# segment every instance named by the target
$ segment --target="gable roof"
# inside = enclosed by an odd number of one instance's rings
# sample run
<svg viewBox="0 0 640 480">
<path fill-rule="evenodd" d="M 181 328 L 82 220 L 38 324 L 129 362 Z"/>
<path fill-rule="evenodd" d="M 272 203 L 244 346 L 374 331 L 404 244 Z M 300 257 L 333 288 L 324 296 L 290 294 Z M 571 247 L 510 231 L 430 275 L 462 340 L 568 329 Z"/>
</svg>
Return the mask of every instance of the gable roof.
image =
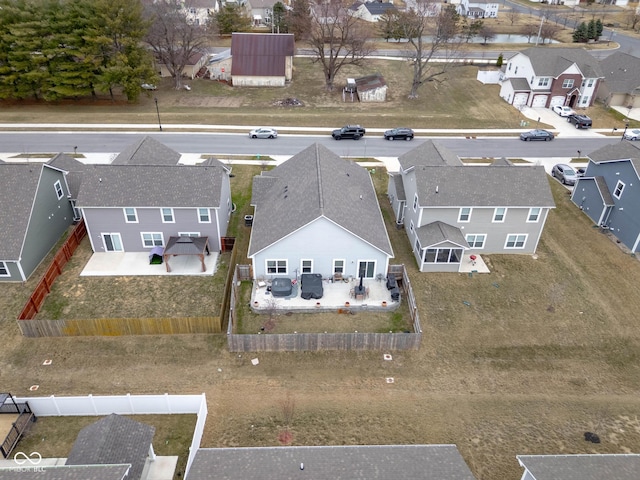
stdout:
<svg viewBox="0 0 640 480">
<path fill-rule="evenodd" d="M 286 72 L 286 58 L 294 56 L 294 34 L 268 34 L 246 33 L 232 33 L 231 51 L 232 61 L 231 75 L 246 76 L 284 76 Z"/>
<path fill-rule="evenodd" d="M 640 455 L 636 454 L 587 454 L 585 455 L 520 455 L 516 457 L 522 466 L 528 470 L 535 480 L 600 480 L 604 479 L 627 480 L 635 480 L 640 478 Z"/>
<path fill-rule="evenodd" d="M 125 148 L 112 162 L 113 165 L 176 165 L 181 158 L 181 154 L 166 146 L 150 136 L 146 136 Z"/>
<path fill-rule="evenodd" d="M 22 163 L 1 163 L 0 168 L 0 260 L 18 260 L 21 255 L 22 246 L 26 235 L 33 205 L 40 180 L 43 168 L 51 168 L 44 164 Z"/>
<path fill-rule="evenodd" d="M 111 414 L 82 429 L 79 434 L 66 461 L 66 465 L 101 465 L 130 463 L 131 467 L 128 478 L 135 480 L 140 479 L 150 450 L 151 442 L 155 433 L 155 428 L 116 414 Z"/>
<path fill-rule="evenodd" d="M 428 140 L 402 155 L 398 159 L 402 170 L 406 170 L 413 166 L 425 166 L 429 165 L 438 166 L 448 165 L 453 166 L 461 166 L 463 165 L 458 156 L 440 144 L 431 140 Z"/>
<path fill-rule="evenodd" d="M 372 90 L 386 86 L 385 78 L 379 73 L 375 73 L 377 74 L 373 74 L 357 78 L 355 80 L 357 91 L 362 92 Z"/>
<path fill-rule="evenodd" d="M 536 76 L 546 76 L 557 77 L 567 70 L 572 64 L 576 64 L 585 78 L 600 78 L 604 76 L 598 60 L 593 56 L 584 48 L 558 48 L 551 49 L 544 47 L 533 47 L 521 51 L 520 53 L 528 57 L 533 67 Z"/>
<path fill-rule="evenodd" d="M 191 166 L 179 165 L 175 166 L 133 165 L 93 165 L 85 170 L 77 202 L 77 207 L 218 207 L 220 203 L 223 176 L 227 174 L 223 167 L 209 166 Z"/>
<path fill-rule="evenodd" d="M 415 173 L 417 190 L 420 206 L 429 207 L 543 207 L 553 208 L 555 204 L 551 192 L 546 172 L 542 166 L 464 166 L 457 156 L 443 146 L 430 142 L 426 142 L 398 158 L 404 172 L 408 172 L 413 167 Z"/>
<path fill-rule="evenodd" d="M 369 446 L 335 446 L 239 448 L 223 448 L 199 449 L 189 472 L 189 480 L 203 480 L 211 478 L 211 472 L 215 472 L 217 478 L 228 480 L 242 480 L 250 478 L 259 478 L 263 480 L 273 480 L 297 478 L 304 478 L 308 480 L 333 480 L 337 479 L 362 480 L 423 480 L 427 478 L 442 480 L 476 480 L 454 445 L 371 445 Z"/>
<path fill-rule="evenodd" d="M 600 60 L 600 65 L 603 71 L 605 77 L 605 81 L 610 91 L 615 93 L 640 94 L 640 58 L 621 52 L 616 52 Z"/>
<path fill-rule="evenodd" d="M 6 469 L 0 468 L 0 480 L 119 480 L 128 479 L 127 474 L 131 466 L 127 464 L 125 465 L 100 465 L 66 466 L 62 465 L 50 466 L 39 466 L 38 469 L 20 468 L 11 467 Z"/>
<path fill-rule="evenodd" d="M 364 4 L 365 8 L 369 11 L 371 15 L 381 15 L 385 14 L 388 10 L 395 9 L 394 3 L 374 1 L 376 2 L 365 2 Z"/>
<path fill-rule="evenodd" d="M 383 220 L 370 174 L 366 169 L 354 163 L 343 159 L 320 144 L 313 144 L 269 172 L 263 172 L 263 176 L 253 184 L 260 185 L 260 192 L 253 195 L 252 201 L 255 206 L 255 217 L 253 223 L 249 248 L 249 256 L 253 255 L 320 217 L 328 219 L 387 254 L 394 256 Z"/>
<path fill-rule="evenodd" d="M 70 193 L 73 198 L 77 198 L 82 180 L 82 173 L 85 169 L 86 165 L 71 157 L 63 153 L 59 153 L 48 161 L 47 164 L 60 170 L 67 172 L 66 177 Z"/>
<path fill-rule="evenodd" d="M 416 233 L 420 242 L 421 248 L 427 248 L 446 242 L 450 242 L 465 248 L 470 248 L 464 236 L 459 228 L 440 221 L 435 221 L 417 228 Z"/>
<path fill-rule="evenodd" d="M 640 163 L 637 162 L 640 160 L 640 147 L 632 142 L 628 141 L 622 141 L 606 145 L 588 154 L 587 157 L 592 161 L 596 163 L 603 162 L 621 160 L 632 160 L 637 171 L 640 172 Z"/>
<path fill-rule="evenodd" d="M 578 179 L 578 182 L 594 182 L 596 188 L 604 205 L 607 206 L 615 206 L 615 202 L 606 183 L 604 176 L 596 176 L 594 177 L 583 177 Z"/>
</svg>

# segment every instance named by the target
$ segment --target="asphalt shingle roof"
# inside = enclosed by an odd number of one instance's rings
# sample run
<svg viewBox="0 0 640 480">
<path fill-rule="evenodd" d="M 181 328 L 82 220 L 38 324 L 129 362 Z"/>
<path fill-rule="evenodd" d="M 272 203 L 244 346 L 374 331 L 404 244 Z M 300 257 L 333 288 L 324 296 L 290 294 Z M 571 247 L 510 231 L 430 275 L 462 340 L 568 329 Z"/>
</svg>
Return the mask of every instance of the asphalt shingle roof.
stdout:
<svg viewBox="0 0 640 480">
<path fill-rule="evenodd" d="M 124 149 L 112 162 L 113 165 L 165 165 L 172 166 L 177 164 L 182 155 L 149 136 L 145 136 L 140 140 Z"/>
<path fill-rule="evenodd" d="M 189 480 L 209 480 L 214 473 L 216 479 L 235 480 L 257 479 L 264 480 L 300 479 L 311 480 L 336 480 L 340 479 L 359 480 L 476 480 L 454 445 L 397 445 L 391 446 L 373 445 L 371 446 L 334 446 L 242 448 L 199 449 L 189 472 Z"/>
<path fill-rule="evenodd" d="M 131 465 L 103 465 L 97 466 L 93 465 L 91 466 L 48 466 L 37 469 L 17 469 L 14 467 L 7 469 L 0 469 L 0 480 L 123 480 Z"/>
<path fill-rule="evenodd" d="M 1 163 L 0 168 L 0 260 L 19 260 L 23 243 L 26 235 L 32 207 L 42 171 L 45 167 L 41 164 Z"/>
<path fill-rule="evenodd" d="M 252 200 L 255 204 L 255 213 L 248 255 L 253 255 L 316 219 L 325 217 L 392 257 L 392 250 L 369 172 L 355 163 L 342 159 L 322 145 L 313 144 L 253 182 L 259 186 L 259 192 L 254 193 Z"/>
<path fill-rule="evenodd" d="M 629 141 L 622 141 L 606 145 L 588 154 L 588 158 L 595 162 L 628 159 L 640 159 L 640 145 L 637 145 Z"/>
<path fill-rule="evenodd" d="M 431 141 L 427 141 L 398 158 L 404 172 L 414 166 L 420 206 L 427 207 L 551 207 L 555 206 L 545 170 L 542 166 L 514 166 L 510 165 L 464 166 L 457 156 L 443 146 Z"/>
<path fill-rule="evenodd" d="M 469 246 L 464 236 L 459 228 L 440 221 L 436 221 L 419 227 L 416 231 L 418 237 L 422 248 L 427 248 L 448 241 L 469 249 Z"/>
<path fill-rule="evenodd" d="M 621 52 L 616 52 L 599 61 L 604 74 L 606 83 L 610 91 L 614 93 L 640 94 L 640 58 Z"/>
<path fill-rule="evenodd" d="M 386 2 L 385 3 L 379 2 L 365 2 L 364 4 L 365 8 L 369 11 L 371 15 L 381 15 L 385 14 L 389 10 L 396 9 L 395 4 Z"/>
<path fill-rule="evenodd" d="M 571 65 L 575 63 L 582 73 L 585 78 L 600 78 L 604 76 L 601 66 L 597 59 L 593 56 L 584 48 L 555 48 L 551 50 L 545 47 L 531 47 L 520 52 L 529 58 L 534 69 L 536 76 L 546 76 L 557 77 L 567 70 Z"/>
<path fill-rule="evenodd" d="M 131 464 L 128 479 L 133 480 L 140 480 L 156 428 L 116 414 L 112 414 L 82 429 L 79 434 L 66 461 L 66 465 L 90 465 Z"/>
<path fill-rule="evenodd" d="M 588 455 L 523 455 L 517 456 L 518 460 L 531 474 L 535 480 L 602 480 L 606 479 L 625 480 L 637 480 L 640 476 L 640 454 L 621 454 L 615 455 L 605 454 Z"/>
<path fill-rule="evenodd" d="M 77 201 L 77 207 L 219 207 L 223 175 L 227 175 L 223 167 L 181 166 L 93 165 L 84 171 L 83 179 Z"/>
</svg>

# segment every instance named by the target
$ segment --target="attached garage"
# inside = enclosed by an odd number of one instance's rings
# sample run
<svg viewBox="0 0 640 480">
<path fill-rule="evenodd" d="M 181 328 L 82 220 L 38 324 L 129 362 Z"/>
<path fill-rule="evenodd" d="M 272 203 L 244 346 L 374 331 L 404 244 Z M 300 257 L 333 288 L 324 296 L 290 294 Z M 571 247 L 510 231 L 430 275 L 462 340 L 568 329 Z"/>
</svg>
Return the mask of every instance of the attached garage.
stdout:
<svg viewBox="0 0 640 480">
<path fill-rule="evenodd" d="M 549 95 L 535 95 L 532 102 L 531 106 L 534 107 L 546 107 L 548 96 Z"/>
<path fill-rule="evenodd" d="M 521 106 L 526 104 L 528 97 L 528 93 L 516 93 L 514 97 L 513 104 L 515 107 Z"/>
<path fill-rule="evenodd" d="M 560 106 L 564 105 L 565 99 L 565 97 L 563 96 L 555 96 L 551 98 L 550 105 L 548 106 L 552 107 L 556 105 L 560 105 Z"/>
</svg>

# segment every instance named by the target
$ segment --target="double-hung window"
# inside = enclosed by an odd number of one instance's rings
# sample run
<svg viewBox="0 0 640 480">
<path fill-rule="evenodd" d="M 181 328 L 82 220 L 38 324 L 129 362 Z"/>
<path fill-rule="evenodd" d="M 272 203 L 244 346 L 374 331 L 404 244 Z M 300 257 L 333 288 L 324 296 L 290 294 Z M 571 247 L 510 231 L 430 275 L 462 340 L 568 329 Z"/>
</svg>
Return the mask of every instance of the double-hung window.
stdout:
<svg viewBox="0 0 640 480">
<path fill-rule="evenodd" d="M 486 238 L 486 234 L 466 234 L 466 240 L 470 248 L 475 249 L 480 249 L 484 248 Z"/>
<path fill-rule="evenodd" d="M 615 198 L 620 199 L 621 196 L 623 192 L 625 185 L 626 184 L 621 181 L 618 181 L 614 190 L 613 195 Z"/>
<path fill-rule="evenodd" d="M 569 89 L 573 87 L 574 85 L 574 79 L 564 79 L 563 81 L 562 88 L 565 89 Z"/>
<path fill-rule="evenodd" d="M 162 222 L 165 223 L 174 223 L 174 213 L 172 208 L 163 208 L 161 209 L 162 215 Z"/>
<path fill-rule="evenodd" d="M 198 219 L 199 223 L 211 223 L 209 208 L 198 208 Z"/>
<path fill-rule="evenodd" d="M 54 183 L 54 187 L 56 194 L 58 200 L 62 199 L 63 195 L 64 197 L 64 192 L 60 181 L 59 180 Z"/>
<path fill-rule="evenodd" d="M 163 235 L 161 232 L 142 232 L 141 234 L 143 245 L 144 247 L 149 248 L 157 246 L 164 246 Z"/>
<path fill-rule="evenodd" d="M 287 274 L 287 260 L 266 260 L 267 270 L 267 274 Z"/>
<path fill-rule="evenodd" d="M 470 221 L 471 211 L 472 211 L 471 207 L 464 207 L 460 209 L 458 221 L 459 222 L 468 222 Z"/>
<path fill-rule="evenodd" d="M 5 262 L 1 261 L 0 262 L 0 277 L 6 277 L 10 276 L 10 274 L 7 266 Z"/>
<path fill-rule="evenodd" d="M 507 238 L 505 245 L 505 249 L 523 249 L 526 243 L 527 235 L 525 234 L 509 234 Z"/>
<path fill-rule="evenodd" d="M 137 212 L 135 208 L 124 208 L 123 210 L 125 218 L 126 223 L 138 223 L 138 221 Z"/>
<path fill-rule="evenodd" d="M 535 223 L 539 221 L 541 210 L 541 208 L 537 207 L 533 208 L 530 208 L 527 220 L 528 223 Z"/>
<path fill-rule="evenodd" d="M 500 223 L 505 221 L 506 213 L 507 209 L 503 207 L 498 207 L 500 208 L 495 208 L 494 212 L 493 221 L 495 223 Z"/>
</svg>

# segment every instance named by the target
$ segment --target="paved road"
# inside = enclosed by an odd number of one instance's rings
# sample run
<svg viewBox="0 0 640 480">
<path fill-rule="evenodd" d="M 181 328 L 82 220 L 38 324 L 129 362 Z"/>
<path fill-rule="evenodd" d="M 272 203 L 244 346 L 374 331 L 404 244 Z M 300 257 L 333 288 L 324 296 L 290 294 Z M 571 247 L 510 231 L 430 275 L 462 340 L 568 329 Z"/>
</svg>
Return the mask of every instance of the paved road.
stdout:
<svg viewBox="0 0 640 480">
<path fill-rule="evenodd" d="M 418 137 L 412 142 L 387 142 L 376 133 L 357 141 L 349 140 L 335 141 L 327 135 L 281 135 L 277 140 L 251 140 L 244 134 L 181 132 L 132 133 L 114 132 L 2 132 L 0 138 L 3 152 L 40 153 L 73 152 L 76 145 L 78 153 L 118 153 L 147 133 L 179 153 L 207 153 L 222 156 L 226 154 L 258 155 L 293 155 L 315 142 L 322 144 L 337 154 L 343 156 L 374 157 L 396 157 L 410 150 L 427 137 Z M 461 157 L 574 157 L 578 149 L 587 153 L 620 140 L 612 137 L 587 137 L 557 138 L 552 142 L 521 142 L 517 137 L 517 132 L 508 138 L 494 137 L 463 138 L 439 137 L 438 141 Z"/>
</svg>

